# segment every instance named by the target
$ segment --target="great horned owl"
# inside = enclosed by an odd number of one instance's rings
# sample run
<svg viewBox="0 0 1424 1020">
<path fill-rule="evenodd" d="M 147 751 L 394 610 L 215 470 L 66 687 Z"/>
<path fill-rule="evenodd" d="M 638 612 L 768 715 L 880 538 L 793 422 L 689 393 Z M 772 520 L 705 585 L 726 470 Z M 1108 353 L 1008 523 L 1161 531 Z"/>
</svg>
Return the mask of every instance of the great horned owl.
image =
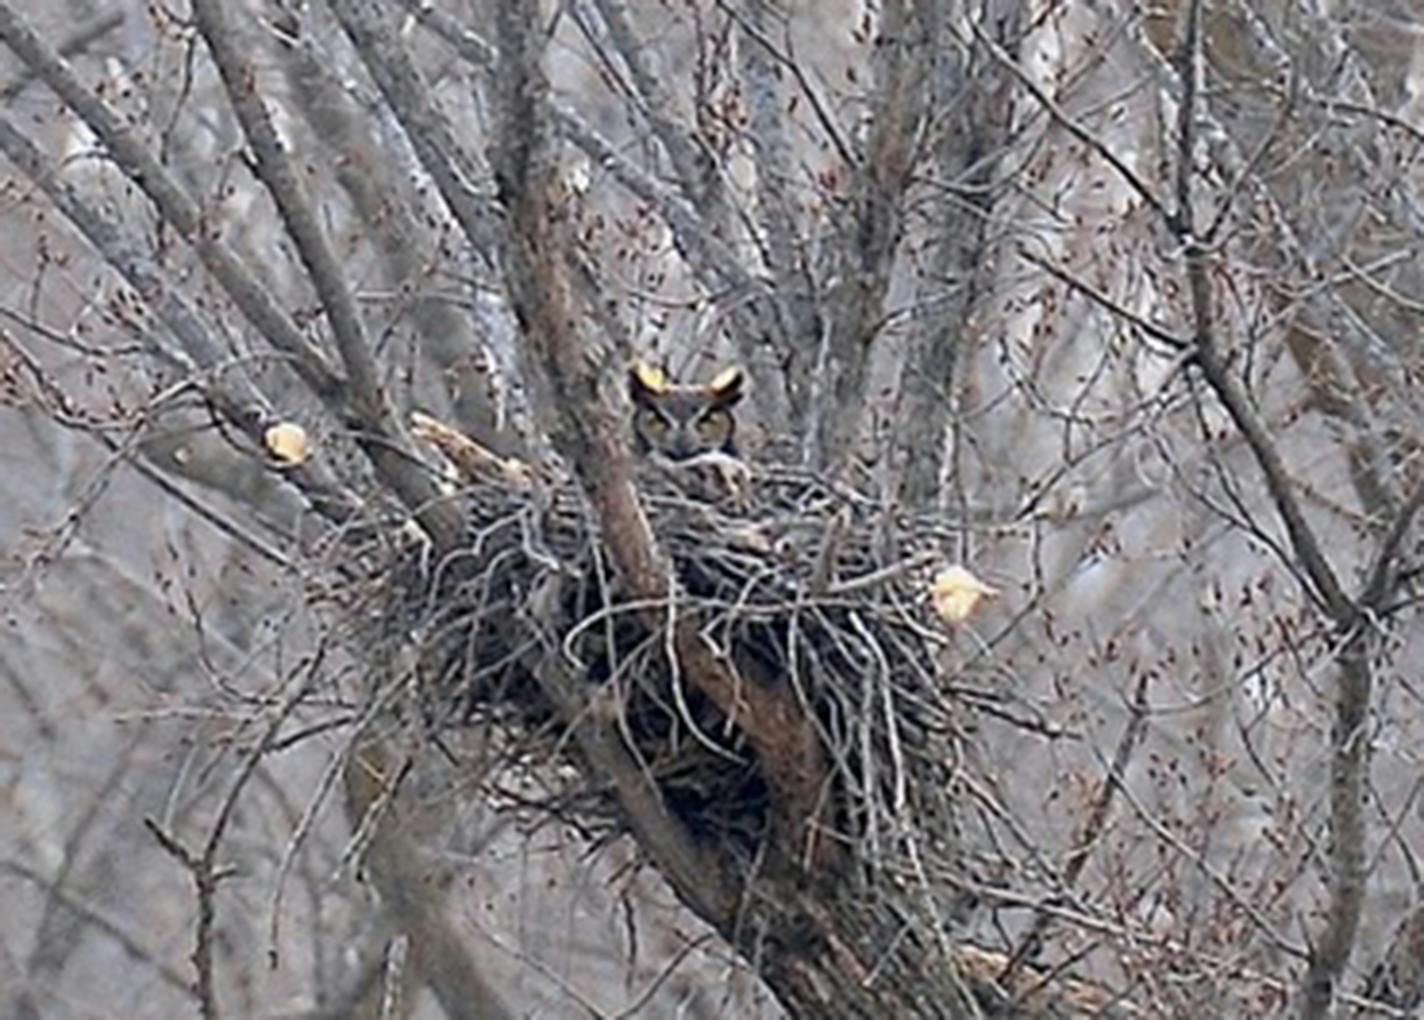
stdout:
<svg viewBox="0 0 1424 1020">
<path fill-rule="evenodd" d="M 672 384 L 660 370 L 638 361 L 629 370 L 629 392 L 633 405 L 633 433 L 640 453 L 661 455 L 671 461 L 684 462 L 710 453 L 736 457 L 735 432 L 736 424 L 732 409 L 742 397 L 744 377 L 740 368 L 730 368 L 720 373 L 711 383 L 698 385 Z"/>
<path fill-rule="evenodd" d="M 746 464 L 739 459 L 735 440 L 736 422 L 732 409 L 743 396 L 744 376 L 740 368 L 730 368 L 717 375 L 710 383 L 693 385 L 671 383 L 660 370 L 639 361 L 629 370 L 629 392 L 633 407 L 632 429 L 638 451 L 647 463 L 690 495 L 717 502 L 729 496 L 740 504 L 746 499 L 750 475 Z"/>
</svg>

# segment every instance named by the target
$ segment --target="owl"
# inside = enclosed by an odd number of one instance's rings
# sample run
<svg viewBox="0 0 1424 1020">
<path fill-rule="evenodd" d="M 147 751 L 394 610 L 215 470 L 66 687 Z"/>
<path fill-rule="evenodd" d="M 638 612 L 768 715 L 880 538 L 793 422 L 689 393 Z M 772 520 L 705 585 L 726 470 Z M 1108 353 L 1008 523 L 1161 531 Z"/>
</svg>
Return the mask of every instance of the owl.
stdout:
<svg viewBox="0 0 1424 1020">
<path fill-rule="evenodd" d="M 743 396 L 744 375 L 740 368 L 727 368 L 706 385 L 684 385 L 671 383 L 662 371 L 642 362 L 636 362 L 629 370 L 629 393 L 633 406 L 632 428 L 638 451 L 644 455 L 658 455 L 674 462 L 685 462 L 714 453 L 736 458 L 735 432 L 736 424 L 732 409 Z"/>
<path fill-rule="evenodd" d="M 751 472 L 739 457 L 735 441 L 736 422 L 732 409 L 743 396 L 744 376 L 740 368 L 725 369 L 709 383 L 697 385 L 674 384 L 658 369 L 638 361 L 629 370 L 629 393 L 633 408 L 632 429 L 636 447 L 645 462 L 683 491 L 703 501 L 721 502 L 729 497 L 736 505 L 746 502 Z"/>
</svg>

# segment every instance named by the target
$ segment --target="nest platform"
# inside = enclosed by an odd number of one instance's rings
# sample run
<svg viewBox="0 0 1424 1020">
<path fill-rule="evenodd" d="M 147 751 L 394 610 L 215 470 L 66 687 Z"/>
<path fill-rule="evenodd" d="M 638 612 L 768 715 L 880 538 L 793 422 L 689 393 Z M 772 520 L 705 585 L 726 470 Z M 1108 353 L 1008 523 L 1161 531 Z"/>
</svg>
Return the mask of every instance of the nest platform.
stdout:
<svg viewBox="0 0 1424 1020">
<path fill-rule="evenodd" d="M 955 772 L 965 746 L 966 707 L 949 692 L 944 659 L 954 637 L 927 597 L 934 570 L 948 561 L 955 536 L 940 523 L 896 517 L 855 486 L 832 484 L 798 468 L 760 464 L 717 499 L 667 471 L 646 471 L 638 481 L 643 508 L 668 567 L 668 596 L 654 603 L 628 595 L 607 552 L 596 516 L 578 485 L 570 480 L 511 485 L 497 479 L 467 484 L 459 491 L 469 529 L 468 547 L 438 563 L 410 561 L 394 573 L 386 618 L 419 649 L 418 711 L 428 732 L 440 740 L 463 728 L 497 722 L 509 766 L 545 777 L 521 790 L 522 808 L 544 811 L 600 839 L 623 832 L 617 800 L 567 735 L 584 712 L 610 725 L 692 839 L 747 863 L 765 851 L 777 799 L 773 781 L 740 724 L 692 682 L 673 651 L 672 628 L 694 621 L 697 635 L 741 684 L 774 685 L 809 725 L 824 763 L 813 822 L 842 872 L 893 874 L 951 850 Z"/>
</svg>

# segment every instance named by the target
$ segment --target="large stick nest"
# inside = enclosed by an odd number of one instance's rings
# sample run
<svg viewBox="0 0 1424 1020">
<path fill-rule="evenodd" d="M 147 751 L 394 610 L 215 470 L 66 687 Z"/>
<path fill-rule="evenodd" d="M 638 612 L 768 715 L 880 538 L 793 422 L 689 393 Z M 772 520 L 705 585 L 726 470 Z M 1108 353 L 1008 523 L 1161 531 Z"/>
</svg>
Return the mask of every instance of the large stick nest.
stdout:
<svg viewBox="0 0 1424 1020">
<path fill-rule="evenodd" d="M 784 685 L 817 737 L 826 762 L 812 821 L 841 864 L 858 860 L 864 877 L 940 858 L 955 827 L 950 809 L 965 708 L 949 694 L 942 660 L 955 639 L 928 600 L 931 576 L 950 559 L 952 535 L 932 521 L 898 519 L 865 494 L 787 467 L 759 466 L 727 488 L 677 471 L 646 470 L 638 485 L 649 522 L 670 566 L 670 597 L 655 605 L 629 598 L 607 556 L 595 515 L 575 482 L 564 479 L 522 485 L 496 475 L 461 489 L 469 527 L 468 549 L 432 565 L 412 556 L 393 585 L 394 611 L 384 615 L 420 647 L 420 711 L 433 734 L 492 720 L 520 738 L 507 742 L 511 763 L 579 762 L 567 729 L 583 711 L 614 725 L 668 808 L 694 839 L 745 860 L 757 857 L 772 826 L 776 792 L 742 728 L 691 682 L 673 652 L 672 624 L 695 619 L 698 634 L 740 682 Z M 612 795 L 597 775 L 578 769 L 556 770 L 565 783 L 537 804 L 592 833 L 617 833 L 620 815 Z M 551 699 L 549 678 L 576 682 L 576 703 Z"/>
</svg>

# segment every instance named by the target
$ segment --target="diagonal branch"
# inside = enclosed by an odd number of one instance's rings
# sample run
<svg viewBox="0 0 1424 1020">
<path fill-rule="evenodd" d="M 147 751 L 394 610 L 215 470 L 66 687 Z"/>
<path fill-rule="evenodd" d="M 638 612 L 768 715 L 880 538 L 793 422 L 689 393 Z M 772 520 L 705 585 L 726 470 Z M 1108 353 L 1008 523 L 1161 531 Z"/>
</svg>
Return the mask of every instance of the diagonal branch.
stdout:
<svg viewBox="0 0 1424 1020">
<path fill-rule="evenodd" d="M 832 272 L 838 276 L 825 310 L 828 334 L 816 373 L 831 383 L 815 420 L 809 461 L 822 469 L 837 469 L 844 464 L 864 420 L 871 352 L 886 320 L 885 303 L 902 236 L 904 207 L 928 114 L 928 49 L 924 26 L 908 0 L 891 0 L 883 5 L 876 48 L 876 89 L 870 134 L 863 160 L 853 170 L 854 223 L 841 239 Z"/>
<path fill-rule="evenodd" d="M 627 68 L 637 95 L 639 108 L 667 155 L 682 190 L 705 215 L 714 219 L 718 217 L 715 182 L 710 159 L 682 124 L 675 108 L 677 103 L 648 58 L 646 44 L 637 37 L 625 0 L 595 0 L 595 4 L 623 63 Z"/>
<path fill-rule="evenodd" d="M 1265 477 L 1267 488 L 1313 589 L 1312 593 L 1341 630 L 1353 624 L 1356 608 L 1343 589 L 1304 513 L 1277 447 L 1250 406 L 1247 396 L 1231 375 L 1216 340 L 1209 273 L 1209 251 L 1196 230 L 1193 200 L 1196 111 L 1202 64 L 1200 20 L 1200 0 L 1193 0 L 1189 8 L 1187 32 L 1183 43 L 1179 73 L 1182 83 L 1182 96 L 1179 108 L 1176 213 L 1167 218 L 1183 247 L 1193 316 L 1196 360 L 1211 387 L 1246 440 Z"/>
<path fill-rule="evenodd" d="M 272 196 L 287 231 L 292 238 L 325 311 L 348 378 L 345 417 L 382 478 L 424 524 L 428 532 L 448 547 L 457 541 L 461 527 L 453 508 L 444 502 L 417 458 L 407 450 L 408 444 L 389 403 L 359 314 L 337 259 L 290 162 L 256 86 L 256 73 L 238 51 L 237 37 L 227 22 L 223 4 L 217 0 L 194 0 L 193 12 L 254 155 L 256 173 Z"/>
<path fill-rule="evenodd" d="M 787 397 L 779 349 L 769 358 L 765 337 L 786 335 L 786 347 L 794 347 L 807 339 L 781 321 L 777 287 L 749 270 L 679 186 L 668 185 L 640 167 L 571 108 L 550 101 L 551 113 L 561 135 L 631 194 L 656 209 L 671 232 L 677 251 L 712 303 L 722 305 L 733 323 L 729 331 L 752 378 L 756 398 L 769 421 L 785 420 Z M 368 0 L 331 0 L 332 7 L 404 128 L 418 157 L 467 233 L 476 238 L 478 216 L 468 211 L 482 200 L 474 197 L 470 173 L 457 171 L 450 155 L 461 152 L 446 121 L 437 113 L 408 56 L 395 41 L 393 33 L 381 31 Z M 495 59 L 493 49 L 485 40 L 436 7 L 413 0 L 396 0 L 416 21 L 451 46 L 467 64 L 488 74 Z"/>
<path fill-rule="evenodd" d="M 253 154 L 256 174 L 271 194 L 287 232 L 291 236 L 329 320 L 351 387 L 350 399 L 369 417 L 390 417 L 382 413 L 379 374 L 340 267 L 281 143 L 262 98 L 256 71 L 242 56 L 233 27 L 227 23 L 224 5 L 213 0 L 193 0 L 194 20 L 206 43 Z"/>
<path fill-rule="evenodd" d="M 275 422 L 262 393 L 238 380 L 222 350 L 211 339 L 212 331 L 200 310 L 194 307 L 168 273 L 121 226 L 98 211 L 61 178 L 55 165 L 7 118 L 0 116 L 0 152 L 32 181 L 119 275 L 132 287 L 177 342 L 178 350 L 165 349 L 160 356 L 194 368 L 203 394 L 229 423 L 243 431 L 257 449 L 261 447 L 266 429 Z M 282 475 L 300 488 L 318 512 L 334 521 L 348 520 L 358 509 L 334 478 L 315 461 L 286 467 Z M 148 339 L 155 346 L 161 343 L 160 334 Z"/>
<path fill-rule="evenodd" d="M 438 492 L 410 459 L 396 452 L 394 435 L 385 434 L 370 412 L 367 394 L 352 402 L 351 385 L 328 362 L 325 356 L 311 344 L 273 296 L 210 227 L 201 210 L 173 176 L 107 103 L 82 85 L 65 62 L 4 2 L 0 2 L 0 39 L 96 133 L 116 163 L 151 200 L 159 212 L 185 238 L 245 316 L 275 349 L 287 356 L 298 375 L 335 416 L 347 421 L 354 414 L 357 430 L 364 432 L 363 447 L 381 475 L 437 541 L 449 545 L 458 539 L 459 522 L 452 508 L 437 499 Z M 146 289 L 150 301 L 161 301 L 161 292 Z M 358 379 L 358 393 L 364 393 L 368 379 Z"/>
<path fill-rule="evenodd" d="M 1082 125 L 1047 94 L 1034 78 L 1020 67 L 1018 61 L 986 33 L 977 22 L 971 22 L 977 40 L 994 60 L 1014 77 L 1032 96 L 1053 121 L 1065 129 L 1080 143 L 1100 156 L 1164 223 L 1171 225 L 1175 218 L 1155 192 L 1102 138 Z"/>
<path fill-rule="evenodd" d="M 617 420 L 601 400 L 597 361 L 578 328 L 581 317 L 562 254 L 564 247 L 552 153 L 553 125 L 527 10 L 513 0 L 500 8 L 500 58 L 497 103 L 499 130 L 492 157 L 497 185 L 509 211 L 509 232 L 504 246 L 507 287 L 527 345 L 532 383 L 548 388 L 546 405 L 555 411 L 547 426 L 555 446 L 570 460 L 598 514 L 603 538 L 630 598 L 646 602 L 648 626 L 661 629 L 672 574 L 642 508 L 632 477 L 632 464 Z M 774 863 L 779 867 L 799 866 L 813 848 L 813 820 L 826 769 L 815 734 L 815 722 L 804 715 L 790 687 L 739 672 L 738 665 L 706 644 L 696 619 L 682 616 L 671 625 L 673 650 L 688 682 L 705 693 L 747 736 L 772 788 Z M 621 799 L 644 846 L 652 851 L 674 888 L 703 916 L 726 932 L 735 921 L 734 887 L 706 851 L 696 846 L 656 799 L 646 777 L 640 777 L 638 802 L 625 793 Z M 599 738 L 581 723 L 576 735 L 586 749 Z"/>
<path fill-rule="evenodd" d="M 57 51 L 62 57 L 69 57 L 86 51 L 90 45 L 124 25 L 125 15 L 120 11 L 114 11 L 97 17 L 92 21 L 80 26 L 59 44 Z M 7 105 L 22 94 L 33 78 L 33 72 L 23 74 L 0 87 L 0 104 Z"/>
<path fill-rule="evenodd" d="M 1267 487 L 1285 525 L 1293 549 L 1340 638 L 1331 743 L 1329 798 L 1331 834 L 1328 850 L 1328 905 L 1301 985 L 1301 1020 L 1322 1020 L 1330 1014 L 1337 984 L 1357 941 L 1366 883 L 1364 796 L 1371 747 L 1367 727 L 1372 692 L 1371 651 L 1373 628 L 1342 588 L 1302 510 L 1278 450 L 1229 371 L 1215 339 L 1206 248 L 1195 227 L 1193 189 L 1197 110 L 1203 71 L 1202 1 L 1190 0 L 1178 69 L 1182 92 L 1179 110 L 1175 232 L 1184 249 L 1194 323 L 1196 360 L 1208 382 L 1244 436 L 1264 474 Z M 1386 569 L 1379 566 L 1369 584 L 1383 592 Z M 1402 532 L 1413 512 L 1396 520 L 1396 530 Z"/>
<path fill-rule="evenodd" d="M 310 343 L 272 295 L 204 221 L 202 210 L 111 106 L 81 84 L 66 62 L 27 25 L 8 2 L 0 1 L 0 40 L 71 108 L 99 138 L 118 167 L 148 196 L 160 214 L 188 241 L 208 269 L 252 323 L 277 350 L 290 357 L 293 366 L 312 391 L 329 403 L 338 403 L 344 397 L 345 383 L 321 352 Z"/>
</svg>

